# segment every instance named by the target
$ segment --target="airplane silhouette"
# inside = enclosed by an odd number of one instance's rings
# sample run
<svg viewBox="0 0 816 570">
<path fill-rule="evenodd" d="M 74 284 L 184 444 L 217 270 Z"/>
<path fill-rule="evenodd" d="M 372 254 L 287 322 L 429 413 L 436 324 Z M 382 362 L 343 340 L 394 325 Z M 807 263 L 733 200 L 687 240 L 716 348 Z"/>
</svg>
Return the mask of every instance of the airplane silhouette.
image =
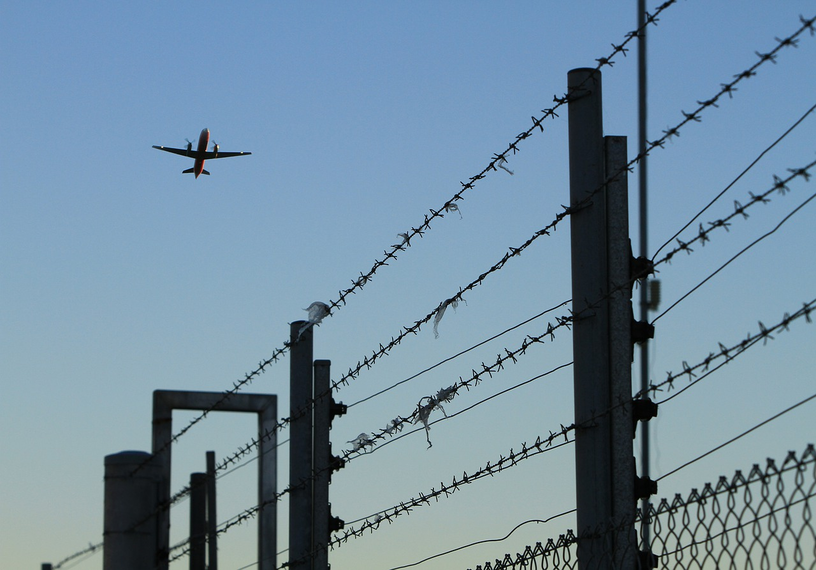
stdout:
<svg viewBox="0 0 816 570">
<path fill-rule="evenodd" d="M 183 173 L 194 173 L 196 179 L 200 174 L 211 175 L 208 171 L 203 169 L 205 160 L 250 155 L 252 152 L 220 152 L 218 143 L 213 142 L 213 151 L 207 151 L 210 135 L 209 129 L 205 128 L 201 131 L 196 151 L 192 149 L 192 142 L 188 140 L 188 144 L 186 149 L 182 149 L 153 145 L 153 148 L 195 159 L 194 167 L 183 171 Z"/>
</svg>

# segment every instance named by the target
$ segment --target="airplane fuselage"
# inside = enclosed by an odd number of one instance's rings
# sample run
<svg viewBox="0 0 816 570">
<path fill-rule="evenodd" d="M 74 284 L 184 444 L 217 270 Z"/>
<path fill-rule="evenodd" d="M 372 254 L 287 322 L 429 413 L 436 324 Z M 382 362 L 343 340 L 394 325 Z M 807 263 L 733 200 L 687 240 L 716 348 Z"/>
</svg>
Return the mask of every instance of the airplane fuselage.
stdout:
<svg viewBox="0 0 816 570">
<path fill-rule="evenodd" d="M 252 154 L 251 152 L 242 152 L 220 151 L 219 145 L 214 143 L 214 147 L 212 151 L 207 151 L 210 137 L 210 129 L 204 128 L 200 134 L 196 150 L 194 152 L 192 142 L 188 139 L 186 148 L 176 148 L 153 145 L 153 148 L 174 154 L 195 159 L 193 168 L 187 169 L 183 171 L 184 174 L 193 173 L 197 179 L 201 174 L 209 175 L 210 173 L 204 169 L 205 160 L 221 158 L 226 158 L 238 156 L 246 156 Z"/>
<path fill-rule="evenodd" d="M 207 149 L 209 143 L 210 133 L 208 128 L 205 128 L 201 131 L 198 143 L 196 157 L 194 165 L 194 174 L 196 179 L 203 172 L 205 159 L 202 158 Z"/>
</svg>

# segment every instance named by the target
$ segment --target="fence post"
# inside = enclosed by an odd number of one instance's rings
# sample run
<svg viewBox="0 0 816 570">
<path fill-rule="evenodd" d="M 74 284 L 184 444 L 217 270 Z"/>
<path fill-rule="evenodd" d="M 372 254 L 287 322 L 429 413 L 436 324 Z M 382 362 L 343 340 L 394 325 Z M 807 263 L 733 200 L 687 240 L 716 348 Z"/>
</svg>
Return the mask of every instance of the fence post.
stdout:
<svg viewBox="0 0 816 570">
<path fill-rule="evenodd" d="M 190 537 L 189 566 L 190 570 L 206 570 L 206 545 L 207 525 L 206 514 L 207 492 L 207 473 L 192 473 L 190 477 L 190 523 L 189 527 Z"/>
<path fill-rule="evenodd" d="M 631 273 L 631 245 L 629 237 L 628 203 L 627 138 L 622 136 L 606 136 L 605 143 L 607 190 L 607 222 L 609 302 L 610 381 L 611 433 L 612 523 L 616 530 L 614 534 L 615 568 L 635 569 L 637 557 L 637 539 L 634 527 L 636 504 L 634 482 L 636 477 L 633 450 L 632 374 L 633 347 L 631 329 L 633 319 Z"/>
<path fill-rule="evenodd" d="M 314 391 L 315 395 L 314 418 L 314 469 L 315 473 L 314 484 L 314 532 L 312 549 L 314 553 L 314 570 L 328 570 L 328 540 L 330 535 L 329 524 L 330 513 L 329 502 L 330 465 L 331 459 L 330 438 L 329 434 L 331 421 L 330 360 L 316 360 L 314 364 Z"/>
<path fill-rule="evenodd" d="M 297 321 L 290 324 L 290 468 L 289 484 L 291 489 L 289 497 L 289 567 L 295 570 L 304 570 L 312 568 L 311 550 L 313 542 L 312 516 L 313 512 L 313 487 L 312 480 L 313 436 L 311 407 L 313 395 L 313 328 L 303 321 Z"/>
<path fill-rule="evenodd" d="M 218 570 L 217 539 L 216 496 L 216 476 L 215 451 L 206 451 L 207 496 L 206 505 L 207 529 L 208 561 L 207 570 Z"/>
<path fill-rule="evenodd" d="M 105 457 L 104 535 L 103 568 L 107 570 L 143 570 L 156 568 L 158 543 L 156 512 L 161 473 L 160 466 L 153 462 L 149 453 L 136 451 L 125 451 Z"/>
<path fill-rule="evenodd" d="M 580 570 L 609 568 L 603 537 L 597 536 L 612 519 L 611 481 L 610 424 L 608 415 L 597 415 L 607 410 L 609 402 L 609 316 L 607 299 L 607 241 L 605 171 L 602 113 L 601 72 L 596 69 L 574 69 L 568 73 L 569 151 L 571 225 L 571 261 L 573 312 L 574 398 L 576 433 L 576 490 L 578 541 L 578 561 Z"/>
</svg>

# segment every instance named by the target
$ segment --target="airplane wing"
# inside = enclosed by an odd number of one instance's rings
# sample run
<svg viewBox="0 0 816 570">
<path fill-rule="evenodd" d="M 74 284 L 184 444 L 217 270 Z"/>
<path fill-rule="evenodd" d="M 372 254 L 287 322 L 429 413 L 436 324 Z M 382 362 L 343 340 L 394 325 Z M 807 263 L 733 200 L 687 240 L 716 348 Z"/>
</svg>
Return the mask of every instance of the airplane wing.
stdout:
<svg viewBox="0 0 816 570">
<path fill-rule="evenodd" d="M 188 151 L 187 149 L 182 149 L 166 147 L 161 146 L 153 145 L 153 148 L 180 155 L 195 158 L 196 152 L 195 150 Z"/>
<path fill-rule="evenodd" d="M 217 153 L 210 151 L 203 153 L 202 159 L 209 160 L 220 158 L 225 158 L 230 157 L 251 155 L 251 152 L 226 152 L 220 151 Z M 165 150 L 170 150 L 168 149 L 162 149 Z"/>
</svg>

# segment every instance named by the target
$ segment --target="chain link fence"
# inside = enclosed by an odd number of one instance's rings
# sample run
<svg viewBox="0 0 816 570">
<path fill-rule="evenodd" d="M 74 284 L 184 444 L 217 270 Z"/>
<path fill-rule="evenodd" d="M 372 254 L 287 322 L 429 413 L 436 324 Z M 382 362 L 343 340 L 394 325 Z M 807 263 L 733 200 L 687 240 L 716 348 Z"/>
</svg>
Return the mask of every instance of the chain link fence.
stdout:
<svg viewBox="0 0 816 570">
<path fill-rule="evenodd" d="M 816 525 L 813 518 L 813 500 L 816 493 L 816 449 L 811 443 L 800 456 L 791 451 L 781 464 L 769 458 L 764 468 L 756 463 L 748 474 L 738 470 L 730 480 L 723 475 L 715 485 L 708 483 L 700 490 L 694 489 L 685 497 L 678 494 L 671 500 L 665 498 L 637 518 L 635 527 L 643 529 L 645 521 L 649 528 L 648 545 L 641 534 L 639 553 L 612 554 L 611 549 L 596 560 L 583 560 L 581 568 L 620 568 L 624 566 L 615 561 L 629 558 L 628 566 L 643 570 L 652 568 L 667 569 L 816 569 Z M 524 552 L 476 566 L 476 570 L 565 570 L 578 568 L 577 552 L 579 540 L 571 530 L 557 539 L 527 547 Z M 619 529 L 607 533 L 610 546 Z"/>
</svg>

